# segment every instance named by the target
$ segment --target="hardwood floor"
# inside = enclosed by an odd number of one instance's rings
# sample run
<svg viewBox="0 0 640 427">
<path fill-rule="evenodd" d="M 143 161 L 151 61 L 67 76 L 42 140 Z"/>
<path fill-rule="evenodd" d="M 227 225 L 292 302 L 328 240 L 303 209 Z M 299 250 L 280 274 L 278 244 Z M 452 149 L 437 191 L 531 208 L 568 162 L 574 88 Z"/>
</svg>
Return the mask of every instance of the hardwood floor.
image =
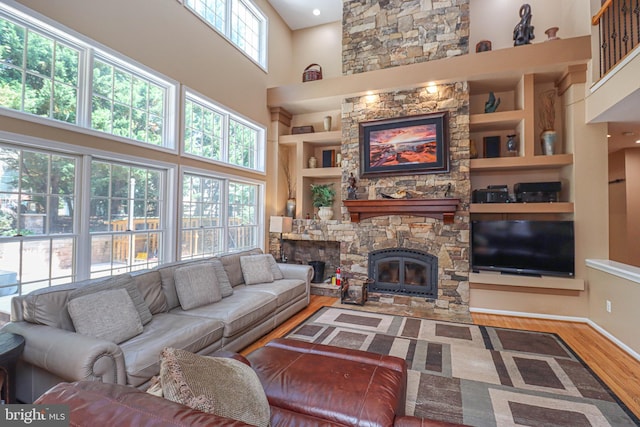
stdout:
<svg viewBox="0 0 640 427">
<path fill-rule="evenodd" d="M 475 313 L 472 317 L 475 324 L 481 325 L 556 333 L 565 341 L 638 417 L 640 417 L 640 363 L 587 324 L 549 320 L 480 314 Z M 269 334 L 244 349 L 241 353 L 245 355 L 264 345 L 272 339 L 284 336 L 316 311 L 322 307 L 333 305 L 337 299 L 330 297 L 312 295 L 309 306 L 298 313 Z"/>
</svg>

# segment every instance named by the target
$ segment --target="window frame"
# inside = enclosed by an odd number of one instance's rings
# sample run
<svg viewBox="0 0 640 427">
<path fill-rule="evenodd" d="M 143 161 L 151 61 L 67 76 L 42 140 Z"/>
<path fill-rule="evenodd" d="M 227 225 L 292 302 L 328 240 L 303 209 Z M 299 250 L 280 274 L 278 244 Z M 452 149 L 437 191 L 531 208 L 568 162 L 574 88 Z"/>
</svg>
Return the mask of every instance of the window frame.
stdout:
<svg viewBox="0 0 640 427">
<path fill-rule="evenodd" d="M 180 133 L 180 151 L 183 156 L 188 157 L 245 171 L 249 171 L 263 175 L 266 175 L 266 162 L 267 130 L 264 126 L 255 122 L 193 90 L 183 85 Z M 223 116 L 222 146 L 220 147 L 221 156 L 220 160 L 197 155 L 186 151 L 185 137 L 186 133 L 186 104 L 190 100 Z M 257 144 L 255 148 L 256 168 L 246 167 L 229 162 L 229 127 L 231 119 L 257 132 Z"/>
<path fill-rule="evenodd" d="M 248 249 L 229 250 L 228 236 L 229 182 L 235 182 L 257 186 L 256 215 L 257 220 L 256 229 L 256 248 L 264 249 L 264 240 L 265 226 L 263 219 L 265 214 L 265 193 L 266 182 L 260 180 L 242 177 L 235 175 L 217 172 L 189 166 L 181 166 L 179 174 L 180 189 L 183 189 L 185 175 L 193 175 L 205 178 L 219 180 L 223 182 L 221 193 L 222 207 L 221 206 L 222 217 L 221 222 L 223 231 L 222 236 L 223 243 L 222 254 L 234 253 L 243 251 Z M 180 249 L 182 244 L 184 229 L 182 225 L 182 219 L 184 215 L 183 209 L 184 205 L 183 192 L 180 191 L 177 216 L 179 224 L 177 228 L 176 239 L 176 260 L 182 260 L 182 254 Z M 199 259 L 200 257 L 191 257 L 186 259 Z M 202 258 L 208 257 L 209 255 L 202 255 Z"/>
<path fill-rule="evenodd" d="M 6 116 L 44 125 L 114 140 L 128 144 L 174 153 L 178 152 L 179 140 L 179 128 L 178 123 L 180 115 L 179 83 L 172 79 L 57 22 L 12 0 L 0 1 L 0 16 L 11 22 L 17 22 L 33 31 L 47 35 L 59 42 L 79 50 L 78 85 L 76 120 L 74 124 L 47 117 L 40 116 L 27 112 L 0 106 L 0 115 Z M 91 120 L 93 84 L 93 66 L 95 56 L 125 69 L 130 73 L 139 75 L 166 89 L 166 96 L 163 104 L 165 125 L 162 138 L 162 145 L 156 145 L 131 138 L 124 137 L 91 128 Z"/>
<path fill-rule="evenodd" d="M 180 3 L 190 12 L 200 20 L 223 37 L 227 41 L 252 62 L 264 71 L 268 73 L 268 53 L 267 49 L 268 45 L 268 28 L 269 21 L 267 15 L 251 0 L 225 0 L 225 5 L 224 30 L 218 28 L 204 17 L 196 10 L 187 4 L 188 0 L 176 0 Z M 258 17 L 260 29 L 259 34 L 258 58 L 254 58 L 250 54 L 237 44 L 233 40 L 231 35 L 233 31 L 231 24 L 232 20 L 232 9 L 234 1 L 240 2 L 255 15 Z"/>
</svg>

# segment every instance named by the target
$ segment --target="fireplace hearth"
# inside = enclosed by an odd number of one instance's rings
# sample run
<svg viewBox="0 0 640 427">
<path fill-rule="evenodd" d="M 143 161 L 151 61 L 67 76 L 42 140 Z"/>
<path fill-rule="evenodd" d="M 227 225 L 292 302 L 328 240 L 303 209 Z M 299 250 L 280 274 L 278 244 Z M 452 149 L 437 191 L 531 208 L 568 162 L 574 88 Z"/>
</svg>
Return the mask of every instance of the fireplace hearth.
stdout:
<svg viewBox="0 0 640 427">
<path fill-rule="evenodd" d="M 400 248 L 394 248 L 370 252 L 368 269 L 371 282 L 369 286 L 369 292 L 389 293 L 433 299 L 437 299 L 438 293 L 438 261 L 437 257 L 419 250 Z"/>
</svg>

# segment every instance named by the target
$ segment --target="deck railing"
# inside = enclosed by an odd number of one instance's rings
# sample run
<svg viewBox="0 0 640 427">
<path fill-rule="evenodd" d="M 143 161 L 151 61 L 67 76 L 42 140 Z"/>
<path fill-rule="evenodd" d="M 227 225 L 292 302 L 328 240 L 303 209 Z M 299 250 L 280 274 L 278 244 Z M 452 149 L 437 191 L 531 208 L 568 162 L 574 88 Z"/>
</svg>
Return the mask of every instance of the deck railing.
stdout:
<svg viewBox="0 0 640 427">
<path fill-rule="evenodd" d="M 599 26 L 600 64 L 599 63 L 600 77 L 605 75 L 640 44 L 640 0 L 606 0 L 599 11 L 592 19 L 592 25 Z"/>
</svg>

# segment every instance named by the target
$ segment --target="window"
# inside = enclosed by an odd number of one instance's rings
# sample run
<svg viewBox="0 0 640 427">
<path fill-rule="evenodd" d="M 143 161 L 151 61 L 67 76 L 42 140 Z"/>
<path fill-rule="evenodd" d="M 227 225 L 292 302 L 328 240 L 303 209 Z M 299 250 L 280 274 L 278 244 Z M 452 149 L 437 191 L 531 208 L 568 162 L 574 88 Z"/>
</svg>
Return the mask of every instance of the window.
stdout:
<svg viewBox="0 0 640 427">
<path fill-rule="evenodd" d="M 264 162 L 265 130 L 258 126 L 191 92 L 187 91 L 185 95 L 185 103 L 184 112 L 185 118 L 183 144 L 184 153 L 256 171 L 264 171 Z"/>
<path fill-rule="evenodd" d="M 258 247 L 259 243 L 260 226 L 258 220 L 260 214 L 261 184 L 242 182 L 227 178 L 207 176 L 194 173 L 184 173 L 183 178 L 181 247 L 180 253 L 181 259 L 199 258 Z"/>
<path fill-rule="evenodd" d="M 93 85 L 91 121 L 92 128 L 98 130 L 131 139 L 156 145 L 162 145 L 164 125 L 166 89 L 149 79 L 123 68 L 111 64 L 105 60 L 95 58 L 93 68 Z"/>
<path fill-rule="evenodd" d="M 18 148 L 7 145 L 0 145 L 0 295 L 9 295 L 16 292 L 25 293 L 54 284 L 70 281 L 74 274 L 74 255 L 77 245 L 76 222 L 77 214 L 76 173 L 78 169 L 78 159 L 72 156 L 48 152 Z"/>
<path fill-rule="evenodd" d="M 35 30 L 25 25 L 5 19 L 0 15 L 0 106 L 7 108 L 69 123 L 76 124 L 78 107 L 80 51 L 54 37 Z"/>
<path fill-rule="evenodd" d="M 164 204 L 163 198 L 166 173 L 161 170 L 112 162 L 93 160 L 91 166 L 90 191 L 90 222 L 89 229 L 91 237 L 91 276 L 96 277 L 156 266 L 162 258 L 161 250 L 165 233 L 162 215 Z"/>
<path fill-rule="evenodd" d="M 96 43 L 79 35 L 69 34 L 30 16 L 25 12 L 18 11 L 0 3 L 0 107 L 103 132 L 133 141 L 171 149 L 176 147 L 176 131 L 177 113 L 175 103 L 178 84 L 170 81 L 159 74 L 117 54 L 106 50 Z"/>
<path fill-rule="evenodd" d="M 250 0 L 182 0 L 186 7 L 222 34 L 244 53 L 263 68 L 266 68 L 266 29 L 267 21 L 265 16 Z"/>
</svg>

